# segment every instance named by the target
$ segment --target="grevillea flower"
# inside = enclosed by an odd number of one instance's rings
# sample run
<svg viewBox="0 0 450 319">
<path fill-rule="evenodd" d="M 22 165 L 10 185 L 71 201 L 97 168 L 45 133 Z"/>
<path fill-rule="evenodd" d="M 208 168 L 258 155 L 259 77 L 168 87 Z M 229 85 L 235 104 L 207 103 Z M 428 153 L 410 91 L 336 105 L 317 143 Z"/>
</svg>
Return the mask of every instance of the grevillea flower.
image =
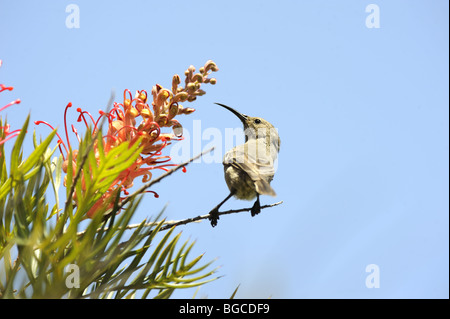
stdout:
<svg viewBox="0 0 450 319">
<path fill-rule="evenodd" d="M 6 124 L 5 126 L 1 126 L 0 129 L 0 145 L 13 138 L 19 134 L 21 130 L 19 129 L 11 131 L 10 125 Z M 17 99 L 2 107 L 0 107 L 0 112 L 11 106 L 15 104 L 20 104 L 20 99 Z M 14 87 L 7 87 L 3 84 L 0 84 L 0 93 L 7 90 L 8 91 L 12 91 Z M 0 68 L 2 65 L 2 60 L 0 60 Z M 0 151 L 0 156 L 2 156 L 2 154 Z"/>
<path fill-rule="evenodd" d="M 91 218 L 107 203 L 111 203 L 110 198 L 121 191 L 125 197 L 120 197 L 121 202 L 129 194 L 127 190 L 132 187 L 137 177 L 144 183 L 151 180 L 153 170 L 158 169 L 168 171 L 169 167 L 177 165 L 170 163 L 171 158 L 163 153 L 163 149 L 173 141 L 182 139 L 183 129 L 179 121 L 174 118 L 181 114 L 190 114 L 196 110 L 189 108 L 185 108 L 179 103 L 186 102 L 192 102 L 198 97 L 206 93 L 200 87 L 202 83 L 216 84 L 216 79 L 207 77 L 212 72 L 219 71 L 214 61 L 208 61 L 196 74 L 194 66 L 190 66 L 185 73 L 186 78 L 184 87 L 180 86 L 181 81 L 178 75 L 173 76 L 171 91 L 157 84 L 151 90 L 152 101 L 149 105 L 149 96 L 146 90 L 137 91 L 134 96 L 127 88 L 124 92 L 122 104 L 115 102 L 112 108 L 109 112 L 100 111 L 97 120 L 88 112 L 78 108 L 78 122 L 82 122 L 88 127 L 90 122 L 93 126 L 92 135 L 94 136 L 100 129 L 99 124 L 103 116 L 107 122 L 107 132 L 103 137 L 103 150 L 106 154 L 122 143 L 129 142 L 131 146 L 138 142 L 142 150 L 137 160 L 119 174 L 108 190 L 88 211 L 87 217 Z M 61 145 L 65 148 L 66 155 L 72 147 L 69 140 L 67 122 L 67 110 L 73 106 L 70 102 L 66 107 L 64 116 L 66 144 L 58 134 L 61 153 L 64 155 Z M 72 150 L 73 167 L 76 171 L 78 151 Z M 68 163 L 68 156 L 64 157 L 63 170 L 67 174 Z M 94 151 L 98 162 L 100 159 L 98 147 L 94 144 Z M 75 127 L 71 125 L 72 131 L 80 141 L 80 138 Z M 163 133 L 162 128 L 171 128 L 171 133 Z M 35 124 L 45 123 L 51 127 L 48 123 L 36 120 Z M 159 197 L 154 191 L 146 191 L 153 193 L 155 197 Z M 77 201 L 76 194 L 73 194 L 73 200 Z M 66 185 L 66 175 L 64 183 Z"/>
</svg>

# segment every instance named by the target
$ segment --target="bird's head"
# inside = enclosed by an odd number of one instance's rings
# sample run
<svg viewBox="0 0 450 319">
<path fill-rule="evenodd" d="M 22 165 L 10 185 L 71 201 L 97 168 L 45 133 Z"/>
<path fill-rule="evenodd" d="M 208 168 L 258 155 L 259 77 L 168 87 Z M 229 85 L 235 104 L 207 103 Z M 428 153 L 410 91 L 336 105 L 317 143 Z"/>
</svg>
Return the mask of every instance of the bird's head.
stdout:
<svg viewBox="0 0 450 319">
<path fill-rule="evenodd" d="M 279 152 L 280 144 L 280 139 L 277 131 L 271 123 L 260 117 L 253 117 L 243 114 L 228 106 L 220 103 L 214 103 L 221 106 L 228 110 L 234 114 L 240 119 L 243 124 L 247 142 L 250 139 L 255 139 L 264 138 L 268 139 L 270 144 L 274 144 Z"/>
</svg>

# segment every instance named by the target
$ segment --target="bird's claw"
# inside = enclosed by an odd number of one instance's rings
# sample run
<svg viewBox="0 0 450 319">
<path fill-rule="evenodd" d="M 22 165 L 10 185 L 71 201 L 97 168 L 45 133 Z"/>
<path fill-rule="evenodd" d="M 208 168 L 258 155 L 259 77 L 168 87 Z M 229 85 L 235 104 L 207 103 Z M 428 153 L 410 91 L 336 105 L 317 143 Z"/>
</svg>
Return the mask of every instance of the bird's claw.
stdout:
<svg viewBox="0 0 450 319">
<path fill-rule="evenodd" d="M 253 217 L 258 214 L 260 213 L 261 209 L 259 200 L 257 200 L 254 204 L 252 208 L 251 209 L 251 216 Z"/>
<path fill-rule="evenodd" d="M 218 210 L 219 209 L 215 208 L 214 209 L 210 211 L 208 219 L 211 221 L 211 226 L 214 227 L 217 225 L 217 221 L 219 220 Z"/>
</svg>

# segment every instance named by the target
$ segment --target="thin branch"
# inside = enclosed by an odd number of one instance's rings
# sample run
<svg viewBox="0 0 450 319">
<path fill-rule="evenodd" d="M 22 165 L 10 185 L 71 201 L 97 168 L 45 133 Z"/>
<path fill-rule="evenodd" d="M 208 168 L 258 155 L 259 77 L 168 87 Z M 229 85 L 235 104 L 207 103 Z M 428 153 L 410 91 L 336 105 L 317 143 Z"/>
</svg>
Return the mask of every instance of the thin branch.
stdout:
<svg viewBox="0 0 450 319">
<path fill-rule="evenodd" d="M 207 219 L 211 216 L 208 214 L 204 214 L 206 215 L 201 215 L 181 220 L 169 221 L 165 221 L 159 231 L 167 230 L 175 226 L 185 225 L 191 223 L 196 223 L 200 222 L 205 219 Z M 248 207 L 250 208 L 245 208 L 225 211 L 223 212 L 219 212 L 218 215 L 219 216 L 230 214 L 245 212 L 251 211 L 252 207 Z M 123 230 L 121 229 L 129 230 L 137 228 L 141 226 L 140 222 L 139 224 L 131 224 L 124 227 L 121 227 L 117 230 Z M 272 204 L 266 205 L 259 207 L 262 209 L 274 207 L 283 204 L 283 200 Z M 158 225 L 161 222 L 152 222 L 144 224 L 144 227 L 150 227 Z M 85 231 L 76 233 L 79 236 L 84 235 Z M 107 231 L 109 228 L 104 228 L 103 230 Z"/>
<path fill-rule="evenodd" d="M 160 231 L 166 230 L 175 226 L 185 225 L 194 222 L 198 222 L 205 219 L 209 219 L 210 216 L 208 212 L 208 214 L 196 216 L 196 217 L 189 218 L 182 220 L 165 222 L 165 225 L 160 228 Z M 230 210 L 218 213 L 218 216 L 243 212 L 247 212 L 251 211 L 252 207 L 248 207 L 250 208 L 244 208 L 240 209 Z M 280 201 L 275 203 L 261 206 L 260 209 L 262 209 L 274 207 L 279 205 L 283 203 L 283 201 Z M 133 225 L 128 225 L 131 226 Z"/>
</svg>

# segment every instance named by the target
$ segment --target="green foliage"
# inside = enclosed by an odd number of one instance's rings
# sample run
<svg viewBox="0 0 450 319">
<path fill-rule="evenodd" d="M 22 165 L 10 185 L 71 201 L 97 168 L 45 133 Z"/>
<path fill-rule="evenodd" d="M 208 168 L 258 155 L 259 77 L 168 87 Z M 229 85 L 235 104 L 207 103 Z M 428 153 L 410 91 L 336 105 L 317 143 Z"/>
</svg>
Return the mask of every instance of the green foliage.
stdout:
<svg viewBox="0 0 450 319">
<path fill-rule="evenodd" d="M 55 157 L 55 149 L 51 150 L 49 146 L 55 135 L 55 131 L 38 144 L 34 135 L 34 150 L 23 160 L 23 146 L 29 121 L 28 117 L 20 134 L 15 140 L 8 166 L 4 146 L 0 145 L 0 213 L 0 298 L 125 298 L 144 297 L 169 298 L 175 289 L 195 287 L 216 279 L 212 276 L 216 269 L 208 270 L 212 262 L 201 264 L 202 256 L 187 258 L 195 243 L 189 241 L 179 244 L 181 234 L 174 235 L 174 227 L 165 232 L 160 231 L 165 221 L 160 219 L 161 213 L 151 221 L 144 220 L 137 225 L 129 225 L 142 197 L 133 197 L 123 209 L 119 207 L 119 192 L 107 193 L 110 186 L 119 176 L 123 170 L 136 160 L 141 150 L 138 143 L 131 144 L 123 143 L 105 156 L 101 153 L 96 157 L 93 150 L 95 142 L 101 151 L 101 135 L 93 137 L 89 131 L 80 143 L 76 161 L 72 162 L 73 154 L 69 154 L 65 184 L 67 191 L 65 204 L 60 201 L 59 190 L 63 177 L 61 172 L 63 157 Z M 92 219 L 87 219 L 86 215 L 95 204 L 104 198 L 106 205 L 100 205 Z M 55 204 L 50 207 L 47 200 L 51 193 Z M 5 133 L 0 128 L 0 138 Z"/>
</svg>

